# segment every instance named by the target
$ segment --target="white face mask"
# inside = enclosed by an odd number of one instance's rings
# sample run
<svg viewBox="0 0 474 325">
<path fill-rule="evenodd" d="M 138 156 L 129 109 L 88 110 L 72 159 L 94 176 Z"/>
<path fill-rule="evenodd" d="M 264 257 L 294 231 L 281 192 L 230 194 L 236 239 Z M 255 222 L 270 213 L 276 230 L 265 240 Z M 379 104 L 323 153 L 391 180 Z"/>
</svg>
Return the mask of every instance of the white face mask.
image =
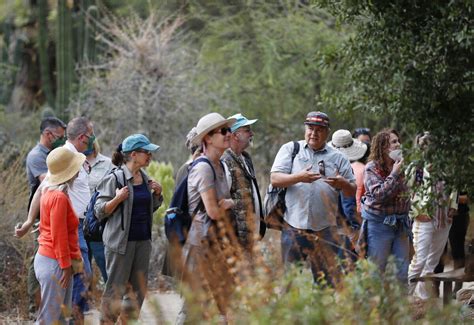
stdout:
<svg viewBox="0 0 474 325">
<path fill-rule="evenodd" d="M 397 149 L 389 152 L 389 157 L 396 162 L 399 161 L 403 158 L 403 154 L 401 149 Z"/>
</svg>

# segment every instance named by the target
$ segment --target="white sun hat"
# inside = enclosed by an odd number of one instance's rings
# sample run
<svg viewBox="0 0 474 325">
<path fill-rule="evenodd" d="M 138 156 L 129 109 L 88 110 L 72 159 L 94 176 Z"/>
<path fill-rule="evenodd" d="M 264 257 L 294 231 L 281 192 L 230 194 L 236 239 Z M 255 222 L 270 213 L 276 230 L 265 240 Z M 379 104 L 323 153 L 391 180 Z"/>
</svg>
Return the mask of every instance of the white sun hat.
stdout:
<svg viewBox="0 0 474 325">
<path fill-rule="evenodd" d="M 340 151 L 346 155 L 350 161 L 356 161 L 362 158 L 365 154 L 367 150 L 367 145 L 359 140 L 352 138 L 350 131 L 341 129 L 334 132 L 332 136 L 331 142 L 328 144 L 332 147 Z"/>
<path fill-rule="evenodd" d="M 218 113 L 213 112 L 206 115 L 202 117 L 198 122 L 196 128 L 196 132 L 197 134 L 193 137 L 192 142 L 199 145 L 202 141 L 205 135 L 206 135 L 211 131 L 218 128 L 226 126 L 229 127 L 235 123 L 236 119 L 234 118 L 225 119 L 223 116 Z"/>
</svg>

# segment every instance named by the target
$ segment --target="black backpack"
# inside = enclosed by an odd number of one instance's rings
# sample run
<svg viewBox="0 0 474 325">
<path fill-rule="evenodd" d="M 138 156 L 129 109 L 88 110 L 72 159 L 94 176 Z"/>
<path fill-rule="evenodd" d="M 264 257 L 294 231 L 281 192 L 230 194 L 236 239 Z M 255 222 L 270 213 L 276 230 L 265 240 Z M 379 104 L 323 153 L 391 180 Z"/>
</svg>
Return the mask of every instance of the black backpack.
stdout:
<svg viewBox="0 0 474 325">
<path fill-rule="evenodd" d="M 83 224 L 83 231 L 84 237 L 87 241 L 100 242 L 102 241 L 102 236 L 107 220 L 107 218 L 101 221 L 99 221 L 95 215 L 94 208 L 97 198 L 100 193 L 96 190 L 95 190 L 88 204 L 84 213 L 85 216 Z M 115 168 L 110 172 L 114 175 L 116 180 L 117 188 L 121 188 L 126 185 L 119 184 L 118 177 L 115 170 L 120 170 L 120 168 L 116 169 Z M 123 219 L 123 206 L 124 205 L 120 204 L 121 212 L 121 220 L 122 230 L 124 230 Z M 124 184 L 126 184 L 124 175 Z"/>
<path fill-rule="evenodd" d="M 201 199 L 191 216 L 189 213 L 188 196 L 188 176 L 191 169 L 199 163 L 204 162 L 210 165 L 214 175 L 214 179 L 216 179 L 215 171 L 210 161 L 201 157 L 192 162 L 189 167 L 187 175 L 182 180 L 176 188 L 173 194 L 170 204 L 170 208 L 165 213 L 165 217 L 164 221 L 165 225 L 165 233 L 170 243 L 178 243 L 182 245 L 185 243 L 193 218 L 199 210 L 201 210 L 205 207 Z"/>
<path fill-rule="evenodd" d="M 266 195 L 264 201 L 264 221 L 267 228 L 278 230 L 282 230 L 285 224 L 284 218 L 283 217 L 286 210 L 286 204 L 285 199 L 287 188 L 276 188 L 269 184 Z M 293 141 L 294 145 L 291 158 L 291 165 L 293 165 L 294 160 L 299 151 L 300 147 L 299 143 L 297 141 Z"/>
</svg>

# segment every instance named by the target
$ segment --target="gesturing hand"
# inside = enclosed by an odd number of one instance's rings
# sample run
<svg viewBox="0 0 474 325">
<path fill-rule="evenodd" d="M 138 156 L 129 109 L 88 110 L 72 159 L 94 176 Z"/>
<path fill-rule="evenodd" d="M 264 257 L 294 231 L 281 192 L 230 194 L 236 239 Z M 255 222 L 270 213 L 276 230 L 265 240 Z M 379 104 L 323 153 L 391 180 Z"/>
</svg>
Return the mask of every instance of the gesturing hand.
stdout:
<svg viewBox="0 0 474 325">
<path fill-rule="evenodd" d="M 311 183 L 323 177 L 318 173 L 311 171 L 312 166 L 310 165 L 305 169 L 296 174 L 298 178 L 299 182 L 307 183 Z"/>
<path fill-rule="evenodd" d="M 347 182 L 347 180 L 339 174 L 338 170 L 336 170 L 336 175 L 333 177 L 329 177 L 323 180 L 326 182 L 326 183 L 336 189 L 341 190 L 346 182 Z"/>
</svg>

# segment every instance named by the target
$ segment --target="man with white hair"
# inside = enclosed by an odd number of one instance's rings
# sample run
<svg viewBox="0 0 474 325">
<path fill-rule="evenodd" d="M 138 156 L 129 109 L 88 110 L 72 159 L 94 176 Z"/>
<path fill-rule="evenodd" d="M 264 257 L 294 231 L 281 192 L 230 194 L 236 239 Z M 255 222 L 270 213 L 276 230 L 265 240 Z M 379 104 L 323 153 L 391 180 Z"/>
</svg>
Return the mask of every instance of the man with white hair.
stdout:
<svg viewBox="0 0 474 325">
<path fill-rule="evenodd" d="M 255 236 L 258 230 L 262 238 L 266 229 L 263 221 L 262 204 L 251 156 L 245 151 L 250 145 L 253 139 L 253 132 L 250 127 L 258 120 L 250 120 L 241 114 L 237 114 L 230 117 L 237 120 L 231 127 L 231 147 L 224 152 L 222 159 L 226 172 L 227 181 L 231 196 L 235 204 L 231 210 L 234 220 L 236 231 L 238 241 L 247 252 L 251 253 Z"/>
</svg>

